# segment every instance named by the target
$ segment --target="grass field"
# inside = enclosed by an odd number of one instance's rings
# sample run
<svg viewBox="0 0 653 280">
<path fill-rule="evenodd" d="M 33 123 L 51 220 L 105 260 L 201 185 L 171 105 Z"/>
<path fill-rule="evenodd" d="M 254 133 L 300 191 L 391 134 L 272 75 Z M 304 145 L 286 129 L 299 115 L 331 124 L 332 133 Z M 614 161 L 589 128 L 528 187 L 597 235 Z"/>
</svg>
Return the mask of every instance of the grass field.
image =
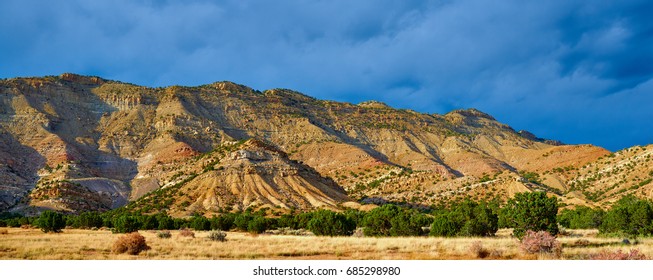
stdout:
<svg viewBox="0 0 653 280">
<path fill-rule="evenodd" d="M 639 239 L 636 245 L 623 245 L 620 238 L 598 238 L 594 230 L 570 231 L 568 235 L 557 238 L 563 245 L 562 255 L 528 254 L 521 251 L 517 239 L 510 237 L 508 230 L 500 230 L 496 237 L 476 238 L 397 237 L 393 238 L 296 236 L 286 235 L 253 235 L 241 232 L 228 232 L 227 242 L 215 242 L 208 239 L 208 232 L 195 232 L 195 238 L 183 237 L 176 231 L 171 231 L 173 238 L 163 239 L 157 237 L 157 231 L 141 231 L 151 249 L 136 256 L 111 253 L 112 244 L 123 234 L 114 234 L 106 230 L 91 230 L 69 229 L 57 234 L 42 232 L 38 229 L 0 228 L 0 259 L 63 259 L 67 260 L 90 259 L 98 260 L 113 259 L 347 259 L 370 260 L 398 259 L 413 260 L 449 259 L 460 260 L 478 259 L 479 242 L 485 253 L 484 259 L 588 259 L 590 255 L 604 250 L 615 251 L 619 249 L 626 251 L 637 249 L 648 257 L 653 257 L 653 239 Z"/>
</svg>

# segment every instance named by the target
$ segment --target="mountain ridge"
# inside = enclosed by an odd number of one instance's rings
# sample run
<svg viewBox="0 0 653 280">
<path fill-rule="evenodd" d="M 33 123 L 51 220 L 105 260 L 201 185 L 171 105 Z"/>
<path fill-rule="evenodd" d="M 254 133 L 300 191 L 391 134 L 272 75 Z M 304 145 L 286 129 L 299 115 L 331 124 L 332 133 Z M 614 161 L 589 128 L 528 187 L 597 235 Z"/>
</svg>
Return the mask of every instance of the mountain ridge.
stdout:
<svg viewBox="0 0 653 280">
<path fill-rule="evenodd" d="M 578 169 L 611 154 L 605 149 L 589 145 L 568 145 L 540 138 L 523 131 L 518 132 L 477 109 L 455 110 L 443 115 L 419 113 L 411 110 L 392 108 L 378 101 L 370 101 L 357 104 L 321 100 L 287 89 L 255 90 L 246 86 L 224 81 L 193 87 L 176 86 L 152 88 L 94 77 L 66 73 L 58 76 L 0 79 L 0 155 L 4 163 L 0 168 L 0 176 L 5 182 L 0 188 L 0 209 L 27 212 L 50 208 L 72 211 L 92 210 L 72 207 L 56 194 L 76 192 L 41 191 L 47 181 L 51 188 L 74 188 L 66 182 L 73 182 L 78 194 L 82 186 L 97 204 L 113 208 L 171 185 L 171 178 L 181 170 L 189 170 L 193 159 L 247 138 L 266 145 L 266 153 L 283 152 L 284 166 L 315 171 L 301 176 L 309 184 L 290 183 L 289 187 L 313 188 L 318 184 L 320 205 L 300 203 L 301 199 L 289 204 L 280 203 L 279 194 L 261 194 L 259 188 L 249 188 L 258 183 L 214 182 L 219 190 L 232 190 L 221 195 L 234 197 L 232 205 L 219 204 L 215 207 L 200 201 L 211 188 L 204 187 L 202 193 L 188 189 L 183 199 L 201 211 L 209 213 L 219 208 L 242 209 L 252 206 L 290 208 L 341 207 L 343 203 L 379 201 L 409 202 L 426 205 L 469 196 L 480 198 L 506 198 L 519 191 L 546 190 L 560 198 L 564 203 L 602 206 L 603 200 L 587 199 L 588 191 L 570 187 L 578 179 L 570 175 L 552 176 L 554 169 Z M 236 195 L 243 187 L 253 193 L 247 198 Z M 199 187 L 201 178 L 194 178 L 184 184 Z M 190 212 L 174 203 L 179 215 Z M 642 174 L 648 175 L 648 166 L 641 166 Z M 331 180 L 333 185 L 321 183 L 320 178 Z M 591 186 L 594 190 L 612 186 Z M 236 173 L 247 174 L 244 167 Z M 275 175 L 271 180 L 283 180 Z"/>
</svg>

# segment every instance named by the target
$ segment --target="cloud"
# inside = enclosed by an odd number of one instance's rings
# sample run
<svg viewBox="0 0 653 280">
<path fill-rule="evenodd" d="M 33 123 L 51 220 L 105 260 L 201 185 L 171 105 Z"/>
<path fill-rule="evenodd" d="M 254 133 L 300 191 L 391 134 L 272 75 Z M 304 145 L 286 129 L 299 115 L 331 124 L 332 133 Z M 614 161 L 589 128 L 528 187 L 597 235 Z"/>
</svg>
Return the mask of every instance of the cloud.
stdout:
<svg viewBox="0 0 653 280">
<path fill-rule="evenodd" d="M 219 80 L 230 80 L 260 89 L 282 87 L 294 89 L 319 98 L 353 102 L 378 99 L 396 107 L 410 108 L 425 112 L 445 113 L 456 108 L 476 107 L 519 129 L 527 129 L 541 136 L 573 143 L 593 143 L 613 149 L 653 142 L 650 126 L 644 119 L 653 117 L 647 108 L 653 75 L 653 24 L 648 18 L 653 5 L 650 1 L 621 1 L 613 4 L 578 1 L 549 1 L 534 3 L 519 1 L 492 2 L 476 0 L 448 1 L 304 1 L 299 4 L 293 1 L 120 1 L 104 2 L 70 1 L 60 2 L 27 0 L 0 2 L 0 35 L 3 39 L 0 45 L 0 77 L 48 75 L 69 72 L 98 75 L 112 79 L 152 86 L 204 84 Z"/>
</svg>

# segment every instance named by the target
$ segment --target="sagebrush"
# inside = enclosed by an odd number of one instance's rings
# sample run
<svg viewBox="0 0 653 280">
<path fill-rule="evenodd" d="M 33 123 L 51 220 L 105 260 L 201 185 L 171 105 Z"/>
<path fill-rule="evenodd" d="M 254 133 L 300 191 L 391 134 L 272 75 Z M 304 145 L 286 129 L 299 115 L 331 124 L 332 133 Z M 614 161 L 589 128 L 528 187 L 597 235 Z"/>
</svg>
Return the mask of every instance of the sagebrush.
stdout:
<svg viewBox="0 0 653 280">
<path fill-rule="evenodd" d="M 209 240 L 216 241 L 225 242 L 227 234 L 225 232 L 218 230 L 217 231 L 213 231 L 209 232 L 208 237 Z"/>
<path fill-rule="evenodd" d="M 616 251 L 611 251 L 605 250 L 598 253 L 590 256 L 590 259 L 595 260 L 646 260 L 648 259 L 646 255 L 642 253 L 637 249 L 632 249 L 628 252 L 624 252 L 620 249 Z"/>
<path fill-rule="evenodd" d="M 112 251 L 118 254 L 127 253 L 131 255 L 138 255 L 140 252 L 151 249 L 147 244 L 145 239 L 142 235 L 137 232 L 133 232 L 119 237 L 113 245 Z"/>
<path fill-rule="evenodd" d="M 521 240 L 520 245 L 521 250 L 527 253 L 532 254 L 551 254 L 556 256 L 560 256 L 562 252 L 562 247 L 560 242 L 556 240 L 555 236 L 546 231 L 539 231 L 537 232 L 528 230 L 524 235 Z"/>
</svg>

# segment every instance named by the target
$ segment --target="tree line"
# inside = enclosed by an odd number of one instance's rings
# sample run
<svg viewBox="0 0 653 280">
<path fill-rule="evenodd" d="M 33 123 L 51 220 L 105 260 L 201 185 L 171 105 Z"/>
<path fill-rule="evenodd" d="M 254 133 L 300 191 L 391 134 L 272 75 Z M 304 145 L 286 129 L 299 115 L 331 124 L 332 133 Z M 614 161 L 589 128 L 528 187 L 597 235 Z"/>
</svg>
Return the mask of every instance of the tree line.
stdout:
<svg viewBox="0 0 653 280">
<path fill-rule="evenodd" d="M 295 230 L 302 229 L 310 231 L 316 235 L 333 236 L 350 236 L 359 228 L 366 236 L 422 236 L 426 235 L 447 237 L 464 236 L 493 236 L 499 228 L 513 228 L 513 235 L 520 239 L 527 231 L 546 231 L 555 236 L 559 231 L 559 226 L 572 229 L 598 228 L 601 234 L 631 236 L 653 235 L 653 202 L 629 196 L 621 199 L 608 211 L 586 207 L 579 207 L 559 211 L 559 203 L 555 197 L 549 197 L 543 192 L 528 192 L 517 194 L 502 205 L 495 201 L 477 201 L 467 200 L 425 210 L 421 210 L 390 204 L 383 205 L 367 212 L 350 209 L 342 212 L 321 209 L 316 211 L 284 214 L 277 217 L 267 217 L 265 211 L 247 211 L 232 213 L 224 213 L 210 217 L 196 215 L 189 218 L 174 218 L 163 212 L 153 215 L 127 212 L 119 209 L 102 213 L 96 212 L 87 212 L 76 215 L 67 215 L 47 210 L 37 217 L 24 217 L 16 214 L 4 213 L 0 214 L 0 226 L 18 227 L 25 225 L 37 226 L 46 232 L 57 232 L 66 227 L 91 229 L 105 227 L 117 233 L 125 233 L 141 230 L 173 230 L 187 228 L 198 230 L 234 230 L 261 233 L 270 230 L 285 228 Z"/>
</svg>

